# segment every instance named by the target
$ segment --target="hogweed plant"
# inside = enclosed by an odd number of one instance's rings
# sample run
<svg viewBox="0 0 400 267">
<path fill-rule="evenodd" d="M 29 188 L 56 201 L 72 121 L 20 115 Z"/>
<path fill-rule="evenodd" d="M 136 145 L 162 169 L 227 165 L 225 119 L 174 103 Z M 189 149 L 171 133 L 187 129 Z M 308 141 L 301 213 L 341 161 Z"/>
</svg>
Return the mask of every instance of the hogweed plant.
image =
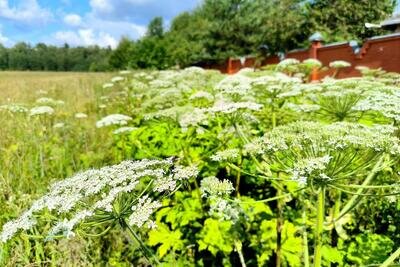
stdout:
<svg viewBox="0 0 400 267">
<path fill-rule="evenodd" d="M 358 124 L 346 123 L 335 123 L 327 125 L 315 122 L 300 121 L 284 126 L 280 126 L 265 134 L 262 138 L 258 139 L 247 145 L 248 152 L 257 155 L 266 155 L 268 165 L 273 175 L 269 179 L 282 178 L 296 183 L 300 189 L 305 190 L 312 195 L 317 195 L 317 216 L 315 222 L 314 266 L 321 266 L 323 239 L 323 227 L 325 219 L 326 198 L 328 191 L 339 191 L 354 195 L 362 195 L 361 189 L 378 189 L 385 188 L 389 190 L 389 194 L 398 194 L 397 184 L 388 186 L 382 185 L 370 185 L 379 171 L 393 165 L 400 157 L 400 146 L 399 139 L 393 135 L 395 129 L 390 126 L 377 126 L 369 127 Z M 354 205 L 354 198 L 351 204 L 345 206 L 344 212 L 349 212 L 349 206 Z M 340 218 L 345 213 L 340 213 Z M 359 189 L 356 193 L 355 189 Z"/>
<path fill-rule="evenodd" d="M 153 228 L 158 226 L 151 220 L 152 213 L 162 206 L 161 202 L 162 198 L 178 190 L 181 185 L 198 174 L 198 170 L 194 167 L 185 167 L 177 165 L 173 158 L 162 160 L 125 161 L 116 165 L 81 172 L 71 177 L 53 184 L 44 196 L 33 202 L 30 208 L 19 217 L 4 224 L 0 237 L 0 242 L 7 242 L 22 230 L 30 237 L 46 241 L 63 237 L 70 238 L 77 234 L 84 236 L 102 236 L 118 225 L 130 232 L 136 241 L 140 244 L 144 254 L 151 263 L 159 263 L 153 255 L 149 254 L 150 250 L 145 246 L 139 234 L 141 227 Z M 42 226 L 45 222 L 53 224 L 48 232 L 35 233 L 34 228 Z"/>
</svg>

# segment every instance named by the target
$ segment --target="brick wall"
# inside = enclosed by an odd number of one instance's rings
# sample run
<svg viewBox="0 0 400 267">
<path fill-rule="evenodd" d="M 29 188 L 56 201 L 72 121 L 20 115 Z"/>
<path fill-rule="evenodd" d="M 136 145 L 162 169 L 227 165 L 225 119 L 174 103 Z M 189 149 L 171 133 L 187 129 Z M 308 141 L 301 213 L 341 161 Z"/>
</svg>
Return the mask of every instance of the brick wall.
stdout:
<svg viewBox="0 0 400 267">
<path fill-rule="evenodd" d="M 347 42 L 324 45 L 320 43 L 314 44 L 308 49 L 289 51 L 284 58 L 295 58 L 301 61 L 311 57 L 315 57 L 322 62 L 324 66 L 328 66 L 330 62 L 337 60 L 344 60 L 352 64 L 350 68 L 341 69 L 337 77 L 340 78 L 360 76 L 360 72 L 355 69 L 356 66 L 365 66 L 371 68 L 381 68 L 387 71 L 400 73 L 400 33 L 375 37 L 369 39 L 360 47 L 356 50 Z M 256 61 L 254 57 L 248 57 L 244 60 L 239 58 L 232 58 L 228 59 L 227 63 L 222 66 L 218 67 L 222 72 L 231 74 L 235 73 L 241 69 L 247 67 L 254 67 Z M 261 65 L 276 64 L 280 61 L 278 56 L 272 56 L 265 59 Z M 331 75 L 333 70 L 318 73 L 316 77 L 321 78 L 327 75 Z M 315 49 L 313 54 L 313 49 Z"/>
</svg>

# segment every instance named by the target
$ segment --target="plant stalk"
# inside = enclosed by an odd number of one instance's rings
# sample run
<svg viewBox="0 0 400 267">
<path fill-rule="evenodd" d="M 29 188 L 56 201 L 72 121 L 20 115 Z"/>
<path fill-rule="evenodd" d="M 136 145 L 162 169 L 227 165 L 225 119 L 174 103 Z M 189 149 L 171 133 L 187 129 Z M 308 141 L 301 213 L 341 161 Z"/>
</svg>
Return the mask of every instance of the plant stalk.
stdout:
<svg viewBox="0 0 400 267">
<path fill-rule="evenodd" d="M 317 217 L 316 221 L 315 238 L 314 259 L 314 267 L 321 267 L 322 259 L 322 247 L 323 243 L 322 241 L 323 227 L 325 211 L 325 187 L 323 187 L 319 189 L 318 198 Z"/>
<path fill-rule="evenodd" d="M 304 267 L 309 267 L 309 255 L 308 244 L 307 227 L 307 223 L 306 210 L 305 207 L 302 213 L 303 227 L 303 261 Z"/>
<path fill-rule="evenodd" d="M 123 225 L 127 228 L 136 241 L 139 243 L 141 250 L 142 250 L 145 257 L 149 262 L 151 265 L 152 267 L 153 265 L 153 261 L 156 265 L 154 266 L 160 266 L 161 263 L 159 262 L 157 258 L 152 252 L 144 243 L 140 238 L 133 230 L 126 221 L 124 218 L 123 223 Z M 151 256 L 152 260 L 149 258 L 149 254 Z"/>
<path fill-rule="evenodd" d="M 235 247 L 237 252 L 239 256 L 240 262 L 242 267 L 246 267 L 246 265 L 242 250 L 242 243 L 238 240 L 236 240 L 235 243 Z"/>
<path fill-rule="evenodd" d="M 276 231 L 277 235 L 276 244 L 276 267 L 280 267 L 281 266 L 282 252 L 282 231 L 284 222 L 283 215 L 283 208 L 284 202 L 283 204 L 284 199 L 278 197 L 277 202 L 277 220 Z M 278 188 L 277 189 L 277 196 L 281 196 L 282 195 L 282 191 Z M 279 178 L 279 173 L 278 176 Z"/>
<path fill-rule="evenodd" d="M 382 267 L 387 267 L 391 266 L 394 261 L 399 257 L 400 257 L 400 246 L 389 258 L 385 260 L 386 261 L 379 266 Z"/>
<path fill-rule="evenodd" d="M 360 193 L 361 195 L 364 191 L 369 189 L 368 187 L 364 188 L 364 186 L 368 186 L 370 183 L 375 177 L 382 166 L 382 163 L 384 159 L 384 156 L 381 156 L 379 160 L 378 160 L 369 174 L 362 184 L 356 192 L 358 194 L 356 194 L 350 199 L 339 213 L 338 216 L 333 218 L 333 221 L 339 220 L 341 218 L 348 212 L 358 204 L 362 201 L 360 201 L 361 198 Z"/>
</svg>

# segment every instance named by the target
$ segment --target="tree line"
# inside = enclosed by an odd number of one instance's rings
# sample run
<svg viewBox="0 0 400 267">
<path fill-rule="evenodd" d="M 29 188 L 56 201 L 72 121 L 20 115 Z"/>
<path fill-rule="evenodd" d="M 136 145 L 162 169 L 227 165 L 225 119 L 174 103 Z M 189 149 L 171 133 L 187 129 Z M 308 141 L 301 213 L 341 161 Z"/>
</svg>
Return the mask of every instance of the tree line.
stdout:
<svg viewBox="0 0 400 267">
<path fill-rule="evenodd" d="M 109 59 L 112 52 L 111 48 L 101 48 L 97 46 L 81 47 L 71 47 L 67 44 L 61 47 L 53 46 L 40 43 L 34 46 L 24 42 L 19 42 L 9 49 L 0 44 L 0 70 L 20 70 L 43 71 L 106 71 L 111 70 Z"/>
<path fill-rule="evenodd" d="M 382 29 L 367 29 L 364 22 L 378 23 L 390 16 L 396 5 L 396 0 L 312 0 L 203 0 L 201 4 L 192 11 L 182 13 L 173 19 L 167 30 L 161 17 L 156 17 L 149 23 L 146 34 L 138 40 L 132 40 L 124 36 L 115 50 L 96 46 L 71 48 L 67 45 L 60 47 L 38 44 L 33 47 L 25 43 L 19 43 L 11 48 L 0 47 L 0 69 L 23 70 L 89 71 L 105 71 L 115 69 L 138 68 L 164 69 L 174 67 L 181 67 L 219 63 L 224 62 L 227 58 L 249 55 L 259 55 L 264 56 L 309 46 L 308 37 L 318 30 L 327 42 L 355 40 L 361 42 L 369 37 L 382 34 Z"/>
</svg>

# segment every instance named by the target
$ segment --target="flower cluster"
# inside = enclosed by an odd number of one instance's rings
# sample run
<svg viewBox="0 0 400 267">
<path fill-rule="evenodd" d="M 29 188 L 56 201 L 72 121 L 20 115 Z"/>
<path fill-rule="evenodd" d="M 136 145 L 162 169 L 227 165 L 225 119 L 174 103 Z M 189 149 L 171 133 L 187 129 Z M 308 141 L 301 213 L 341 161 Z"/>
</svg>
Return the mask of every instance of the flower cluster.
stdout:
<svg viewBox="0 0 400 267">
<path fill-rule="evenodd" d="M 398 122 L 400 121 L 400 90 L 396 89 L 388 90 L 383 92 L 379 91 L 375 91 L 371 93 L 368 97 L 358 102 L 353 108 L 354 110 L 363 111 L 373 111 L 380 112 L 384 116 Z"/>
<path fill-rule="evenodd" d="M 293 179 L 303 186 L 311 179 L 319 183 L 325 183 L 330 182 L 336 179 L 352 178 L 355 169 L 359 173 L 366 171 L 369 167 L 378 157 L 384 153 L 395 158 L 400 157 L 400 144 L 399 140 L 395 135 L 395 127 L 381 125 L 373 126 L 367 126 L 355 123 L 349 123 L 341 122 L 329 124 L 328 125 L 316 122 L 299 121 L 297 122 L 278 127 L 267 133 L 261 138 L 257 139 L 244 147 L 246 151 L 255 155 L 266 155 L 273 171 L 291 173 Z"/>
<path fill-rule="evenodd" d="M 112 125 L 125 125 L 129 123 L 127 122 L 133 119 L 129 116 L 121 114 L 111 114 L 113 115 L 109 115 L 96 122 L 96 127 L 99 128 L 100 128 Z"/>
<path fill-rule="evenodd" d="M 230 114 L 234 113 L 238 111 L 250 110 L 257 111 L 263 108 L 263 106 L 259 104 L 252 102 L 227 102 L 224 100 L 220 100 L 216 102 L 215 102 L 213 106 L 207 109 L 208 114 L 209 113 L 217 113 Z"/>
<path fill-rule="evenodd" d="M 328 155 L 324 156 L 315 158 L 306 159 L 302 159 L 296 162 L 292 170 L 291 171 L 293 175 L 292 180 L 297 182 L 301 186 L 307 185 L 307 180 L 312 177 L 312 178 L 316 179 L 320 178 L 329 180 L 329 178 L 324 172 L 326 169 L 328 164 L 332 157 Z"/>
<path fill-rule="evenodd" d="M 12 113 L 24 113 L 28 112 L 28 109 L 22 105 L 18 104 L 5 104 L 7 105 L 2 105 L 0 106 L 0 110 L 4 110 L 8 111 Z"/>
<path fill-rule="evenodd" d="M 218 151 L 215 155 L 211 156 L 211 160 L 216 161 L 225 161 L 237 159 L 239 156 L 239 149 L 226 149 L 228 150 Z"/>
<path fill-rule="evenodd" d="M 232 183 L 228 180 L 226 180 L 226 179 L 222 181 L 217 178 L 213 176 L 212 176 L 204 178 L 201 182 L 201 186 L 200 188 L 202 192 L 203 196 L 220 196 L 229 195 L 234 189 Z"/>
<path fill-rule="evenodd" d="M 84 119 L 88 117 L 87 114 L 83 113 L 76 113 L 75 116 L 75 118 L 80 119 Z"/>
<path fill-rule="evenodd" d="M 52 212 L 57 212 L 58 221 L 48 234 L 50 237 L 60 233 L 69 236 L 74 236 L 73 229 L 78 225 L 94 215 L 99 211 L 112 213 L 114 203 L 119 195 L 124 194 L 128 194 L 138 189 L 138 185 L 142 179 L 152 179 L 156 185 L 160 185 L 161 181 L 172 180 L 176 183 L 195 176 L 199 173 L 195 167 L 190 167 L 174 166 L 173 159 L 157 160 L 149 160 L 147 159 L 139 161 L 125 161 L 116 165 L 85 171 L 67 179 L 54 183 L 47 194 L 34 202 L 31 207 L 18 218 L 8 222 L 4 225 L 0 237 L 0 241 L 5 242 L 13 237 L 19 230 L 23 230 L 27 231 L 37 224 L 35 213 L 36 214 L 44 210 Z M 158 201 L 154 201 L 147 196 L 138 199 L 136 204 L 129 204 L 132 212 L 129 215 L 129 221 L 132 225 L 141 226 L 147 222 L 153 210 L 161 206 Z M 157 186 L 153 189 L 153 192 L 162 192 L 168 189 Z M 152 185 L 151 180 L 148 185 Z"/>
<path fill-rule="evenodd" d="M 56 100 L 52 98 L 47 97 L 43 97 L 36 100 L 37 105 L 38 104 L 45 105 L 50 105 L 54 106 L 59 105 L 63 105 L 65 104 L 64 101 L 60 100 Z"/>
<path fill-rule="evenodd" d="M 113 131 L 113 134 L 118 135 L 122 134 L 129 133 L 137 129 L 138 128 L 132 127 L 121 127 Z"/>
<path fill-rule="evenodd" d="M 52 107 L 48 106 L 37 106 L 39 107 L 35 107 L 31 109 L 30 108 L 29 115 L 31 116 L 46 115 L 50 115 L 54 113 L 54 109 Z"/>
<path fill-rule="evenodd" d="M 333 61 L 329 63 L 329 67 L 338 69 L 340 68 L 344 68 L 349 67 L 352 65 L 349 62 L 341 60 L 336 60 L 338 61 Z"/>
<path fill-rule="evenodd" d="M 150 216 L 152 215 L 154 211 L 162 206 L 160 202 L 158 201 L 153 201 L 147 194 L 139 199 L 137 204 L 132 207 L 132 209 L 133 213 L 129 216 L 129 223 L 130 225 L 134 225 L 140 228 L 141 227 L 146 223 L 148 223 L 150 227 L 150 228 L 154 225 L 154 221 L 149 221 Z"/>
</svg>

